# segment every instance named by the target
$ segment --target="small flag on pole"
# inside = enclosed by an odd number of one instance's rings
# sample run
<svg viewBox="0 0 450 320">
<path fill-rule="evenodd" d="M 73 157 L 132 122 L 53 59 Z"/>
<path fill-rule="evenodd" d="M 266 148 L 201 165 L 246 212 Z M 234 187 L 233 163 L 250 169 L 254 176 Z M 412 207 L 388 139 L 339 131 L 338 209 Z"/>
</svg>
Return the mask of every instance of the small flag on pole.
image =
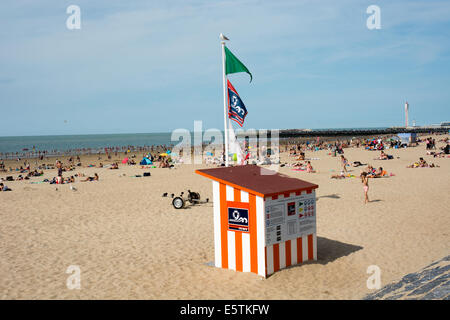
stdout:
<svg viewBox="0 0 450 320">
<path fill-rule="evenodd" d="M 229 121 L 229 131 L 228 129 L 230 147 L 229 152 L 234 155 L 236 155 L 236 160 L 238 165 L 243 165 L 244 163 L 244 155 L 242 151 L 241 147 L 237 139 L 232 125 L 230 121 L 231 120 L 227 120 Z"/>
<path fill-rule="evenodd" d="M 251 78 L 250 81 L 251 83 L 252 79 L 252 75 L 246 66 L 225 46 L 224 46 L 226 58 L 226 66 L 225 71 L 226 75 L 234 73 L 245 72 L 249 74 Z"/>
<path fill-rule="evenodd" d="M 242 127 L 246 116 L 248 112 L 244 104 L 240 98 L 237 92 L 229 80 L 227 80 L 228 92 L 228 114 L 230 119 L 235 121 L 236 122 Z"/>
</svg>

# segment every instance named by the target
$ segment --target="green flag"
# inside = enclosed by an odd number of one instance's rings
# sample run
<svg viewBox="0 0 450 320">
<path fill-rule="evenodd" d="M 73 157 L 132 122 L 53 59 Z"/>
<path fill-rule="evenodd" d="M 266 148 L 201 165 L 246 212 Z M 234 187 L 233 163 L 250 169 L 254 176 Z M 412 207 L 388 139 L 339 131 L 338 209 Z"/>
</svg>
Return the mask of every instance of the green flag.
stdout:
<svg viewBox="0 0 450 320">
<path fill-rule="evenodd" d="M 226 72 L 224 73 L 228 74 L 226 75 L 234 73 L 245 72 L 249 74 L 251 78 L 250 81 L 251 83 L 252 79 L 252 75 L 246 66 L 225 46 L 226 66 Z"/>
</svg>

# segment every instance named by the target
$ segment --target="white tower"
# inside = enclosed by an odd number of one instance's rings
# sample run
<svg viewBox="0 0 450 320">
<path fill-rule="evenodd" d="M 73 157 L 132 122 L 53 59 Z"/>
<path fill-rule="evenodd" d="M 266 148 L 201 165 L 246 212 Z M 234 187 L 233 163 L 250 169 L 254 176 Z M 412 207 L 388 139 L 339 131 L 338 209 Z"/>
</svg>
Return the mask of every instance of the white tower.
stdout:
<svg viewBox="0 0 450 320">
<path fill-rule="evenodd" d="M 407 101 L 405 104 L 405 127 L 408 127 L 408 113 L 409 105 Z"/>
</svg>

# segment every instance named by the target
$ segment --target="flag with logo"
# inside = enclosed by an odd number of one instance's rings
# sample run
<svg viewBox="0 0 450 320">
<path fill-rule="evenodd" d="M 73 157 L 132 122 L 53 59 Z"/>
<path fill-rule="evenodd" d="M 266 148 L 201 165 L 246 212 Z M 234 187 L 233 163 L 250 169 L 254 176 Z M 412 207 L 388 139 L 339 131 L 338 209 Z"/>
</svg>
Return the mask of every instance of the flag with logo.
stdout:
<svg viewBox="0 0 450 320">
<path fill-rule="evenodd" d="M 229 80 L 227 80 L 228 92 L 228 112 L 229 118 L 237 123 L 242 127 L 246 116 L 248 112 L 244 104 L 240 98 L 237 92 Z"/>
</svg>

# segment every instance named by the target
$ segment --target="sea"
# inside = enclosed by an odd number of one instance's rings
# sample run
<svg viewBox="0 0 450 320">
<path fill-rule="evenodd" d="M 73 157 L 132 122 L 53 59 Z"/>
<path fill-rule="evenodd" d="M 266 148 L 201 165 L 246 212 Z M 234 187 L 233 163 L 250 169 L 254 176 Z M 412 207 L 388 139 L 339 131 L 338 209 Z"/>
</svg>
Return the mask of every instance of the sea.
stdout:
<svg viewBox="0 0 450 320">
<path fill-rule="evenodd" d="M 89 151 L 93 153 L 109 148 L 136 146 L 142 147 L 156 145 L 171 145 L 179 141 L 171 142 L 171 133 L 136 133 L 134 134 L 98 134 L 76 135 L 59 135 L 37 136 L 18 136 L 0 137 L 0 154 L 25 154 L 31 152 L 45 151 L 50 154 L 57 152 L 78 151 Z"/>
<path fill-rule="evenodd" d="M 19 156 L 25 157 L 29 155 L 44 151 L 48 154 L 74 153 L 95 153 L 104 151 L 105 148 L 113 148 L 121 150 L 130 146 L 139 147 L 161 146 L 163 145 L 169 148 L 180 143 L 181 139 L 176 139 L 176 141 L 172 141 L 172 132 L 164 133 L 143 133 L 121 134 L 101 134 L 69 135 L 27 136 L 16 136 L 0 137 L 0 158 Z M 348 130 L 349 128 L 315 129 L 313 130 Z M 195 133 L 191 133 L 192 145 L 195 145 L 193 139 Z M 371 128 L 355 128 L 358 129 L 373 129 Z"/>
</svg>

